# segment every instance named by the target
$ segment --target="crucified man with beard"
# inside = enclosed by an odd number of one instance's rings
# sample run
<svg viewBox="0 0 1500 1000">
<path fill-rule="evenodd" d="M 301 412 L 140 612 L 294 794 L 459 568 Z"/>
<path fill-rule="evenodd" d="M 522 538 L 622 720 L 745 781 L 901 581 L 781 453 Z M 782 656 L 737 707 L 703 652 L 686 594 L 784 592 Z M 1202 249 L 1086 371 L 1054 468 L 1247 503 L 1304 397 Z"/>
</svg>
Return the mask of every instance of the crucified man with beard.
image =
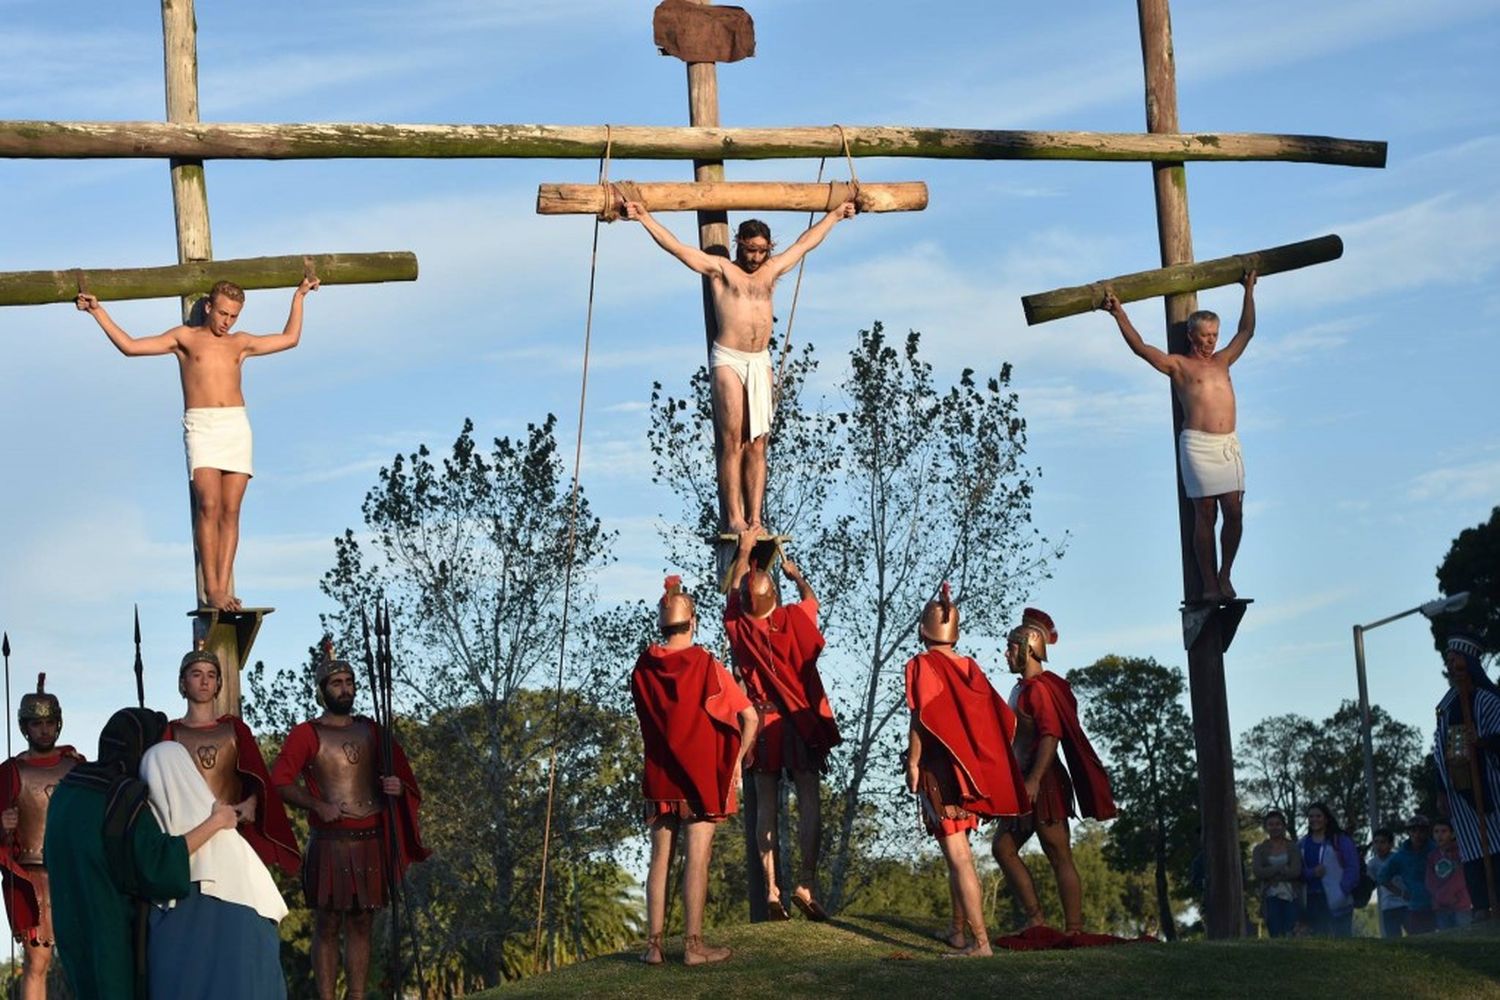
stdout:
<svg viewBox="0 0 1500 1000">
<path fill-rule="evenodd" d="M 639 201 L 625 202 L 625 217 L 640 222 L 660 247 L 709 280 L 718 330 L 710 355 L 711 391 L 719 444 L 718 487 L 724 530 L 734 533 L 761 528 L 766 478 L 766 445 L 774 409 L 769 345 L 773 324 L 773 291 L 776 281 L 823 241 L 836 222 L 855 215 L 856 205 L 852 199 L 831 210 L 781 254 L 771 254 L 774 246 L 768 225 L 754 218 L 741 223 L 736 234 L 736 257 L 731 261 L 683 243 L 651 216 Z"/>
</svg>

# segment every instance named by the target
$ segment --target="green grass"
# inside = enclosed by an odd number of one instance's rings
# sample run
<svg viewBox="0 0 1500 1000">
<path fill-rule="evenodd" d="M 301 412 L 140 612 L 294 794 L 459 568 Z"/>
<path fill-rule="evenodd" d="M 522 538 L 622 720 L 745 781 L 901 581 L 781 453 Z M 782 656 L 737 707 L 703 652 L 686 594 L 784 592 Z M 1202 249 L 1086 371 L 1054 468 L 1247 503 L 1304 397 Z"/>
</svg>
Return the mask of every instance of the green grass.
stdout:
<svg viewBox="0 0 1500 1000">
<path fill-rule="evenodd" d="M 681 940 L 668 940 L 666 966 L 643 967 L 633 952 L 603 957 L 481 994 L 485 997 L 592 998 L 656 996 L 676 998 L 803 997 L 871 997 L 885 1000 L 966 997 L 1046 997 L 1052 1000 L 1134 997 L 1316 998 L 1500 998 L 1500 925 L 1388 942 L 1373 939 L 1217 942 L 1127 946 L 1043 953 L 998 953 L 990 959 L 943 961 L 938 956 L 948 950 L 928 936 L 937 926 L 901 918 L 849 916 L 821 926 L 803 921 L 718 928 L 706 936 L 711 943 L 731 945 L 736 953 L 722 965 L 687 968 L 681 964 Z"/>
</svg>

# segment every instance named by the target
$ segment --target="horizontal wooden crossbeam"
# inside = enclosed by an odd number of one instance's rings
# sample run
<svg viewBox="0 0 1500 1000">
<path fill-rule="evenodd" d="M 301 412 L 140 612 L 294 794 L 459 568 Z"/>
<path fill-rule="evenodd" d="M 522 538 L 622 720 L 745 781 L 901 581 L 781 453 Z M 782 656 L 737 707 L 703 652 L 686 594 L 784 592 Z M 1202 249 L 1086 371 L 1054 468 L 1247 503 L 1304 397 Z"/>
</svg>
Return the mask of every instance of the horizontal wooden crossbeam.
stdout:
<svg viewBox="0 0 1500 1000">
<path fill-rule="evenodd" d="M 323 285 L 334 285 L 416 280 L 419 265 L 413 252 L 392 252 L 268 257 L 199 261 L 167 266 L 143 268 L 0 272 L 0 306 L 31 305 L 74 301 L 82 290 L 108 301 L 175 297 L 204 293 L 218 280 L 229 280 L 247 289 L 296 287 L 302 280 L 308 263 Z"/>
<path fill-rule="evenodd" d="M 1164 295 L 1186 293 L 1236 283 L 1251 269 L 1262 275 L 1275 274 L 1337 259 L 1343 254 L 1343 243 L 1338 235 L 1329 235 L 1315 239 L 1217 259 L 1144 271 L 1023 297 L 1022 302 L 1028 326 L 1087 312 L 1100 307 L 1107 292 L 1112 291 L 1122 303 Z"/>
<path fill-rule="evenodd" d="M 928 205 L 928 187 L 921 182 L 853 184 L 845 182 L 820 183 L 742 182 L 620 182 L 616 182 L 610 191 L 598 184 L 542 184 L 538 188 L 537 213 L 547 215 L 606 213 L 615 218 L 621 211 L 621 198 L 641 201 L 649 211 L 828 211 L 853 198 L 860 212 L 919 211 Z"/>
<path fill-rule="evenodd" d="M 338 123 L 279 124 L 0 120 L 0 158 L 162 158 L 268 160 L 342 158 L 599 158 L 607 145 L 618 159 L 707 159 L 711 160 L 834 157 L 848 153 L 857 157 L 908 157 L 973 160 L 1201 161 L 1280 160 L 1383 168 L 1387 143 L 1316 136 L 1237 133 L 1161 134 L 986 130 L 897 126 L 818 126 L 779 128 L 715 128 L 651 126 L 471 125 Z"/>
</svg>

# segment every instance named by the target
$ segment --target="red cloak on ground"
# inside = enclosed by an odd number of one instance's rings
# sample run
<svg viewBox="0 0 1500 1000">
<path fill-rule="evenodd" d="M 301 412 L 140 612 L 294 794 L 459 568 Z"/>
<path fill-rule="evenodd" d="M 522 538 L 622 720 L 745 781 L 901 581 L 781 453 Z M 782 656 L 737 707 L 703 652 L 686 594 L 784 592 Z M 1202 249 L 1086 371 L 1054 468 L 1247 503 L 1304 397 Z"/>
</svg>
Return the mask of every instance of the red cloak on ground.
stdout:
<svg viewBox="0 0 1500 1000">
<path fill-rule="evenodd" d="M 37 927 L 41 920 L 40 909 L 35 890 L 25 867 L 14 857 L 14 845 L 11 837 L 5 836 L 0 842 L 0 880 L 3 884 L 4 901 L 13 934 L 20 936 Z M 16 756 L 0 764 L 0 812 L 15 805 L 21 790 L 21 780 Z M 81 764 L 85 759 L 72 745 L 58 745 L 41 759 L 50 760 L 54 757 L 71 757 Z"/>
<path fill-rule="evenodd" d="M 1101 820 L 1113 818 L 1117 813 L 1108 776 L 1098 756 L 1081 728 L 1076 699 L 1068 682 L 1057 674 L 1045 670 L 1033 678 L 1019 680 L 1023 696 L 1035 708 L 1039 735 L 1052 727 L 1043 725 L 1043 718 L 1055 719 L 1060 732 L 1056 734 L 1065 758 L 1081 816 Z"/>
<path fill-rule="evenodd" d="M 727 815 L 737 811 L 736 791 L 731 780 L 740 749 L 739 713 L 750 705 L 728 671 L 704 648 L 694 645 L 676 651 L 654 644 L 641 653 L 632 672 L 630 684 L 645 747 L 643 794 L 648 802 L 685 802 L 697 814 L 708 816 Z"/>
<path fill-rule="evenodd" d="M 826 642 L 815 622 L 817 602 L 803 601 L 775 608 L 766 619 L 755 619 L 743 612 L 737 587 L 728 597 L 724 618 L 726 633 L 752 701 L 771 701 L 791 720 L 801 741 L 812 751 L 823 753 L 842 742 L 816 663 Z"/>
<path fill-rule="evenodd" d="M 301 866 L 301 853 L 280 795 L 272 783 L 257 741 L 252 732 L 239 718 L 227 714 L 216 719 L 216 723 L 231 722 L 237 743 L 236 769 L 244 796 L 254 795 L 258 798 L 254 823 L 239 825 L 236 830 L 250 845 L 267 866 L 275 865 L 290 875 L 298 874 Z M 173 729 L 170 723 L 162 739 L 173 740 Z"/>
<path fill-rule="evenodd" d="M 977 662 L 967 657 L 954 658 L 932 650 L 916 656 L 906 664 L 906 698 L 915 720 L 947 749 L 954 762 L 963 808 L 977 815 L 989 817 L 1019 815 L 1030 810 L 1022 773 L 1012 751 L 1016 722 L 1010 707 L 995 691 Z"/>
</svg>

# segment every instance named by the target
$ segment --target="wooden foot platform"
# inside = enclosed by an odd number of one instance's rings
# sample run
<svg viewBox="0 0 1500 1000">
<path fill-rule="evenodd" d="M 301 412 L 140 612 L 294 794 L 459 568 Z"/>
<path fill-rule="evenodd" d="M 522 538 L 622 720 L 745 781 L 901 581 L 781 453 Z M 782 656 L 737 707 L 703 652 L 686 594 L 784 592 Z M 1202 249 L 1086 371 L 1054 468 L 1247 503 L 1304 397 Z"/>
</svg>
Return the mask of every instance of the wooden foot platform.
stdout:
<svg viewBox="0 0 1500 1000">
<path fill-rule="evenodd" d="M 739 541 L 739 534 L 731 532 L 707 536 L 706 541 L 715 547 L 716 563 L 716 574 L 719 580 L 719 592 L 727 594 L 730 588 L 729 574 L 732 568 Z M 751 551 L 751 562 L 769 571 L 781 560 L 785 558 L 784 545 L 791 541 L 790 535 L 763 533 Z"/>
<path fill-rule="evenodd" d="M 1190 650 L 1197 644 L 1207 623 L 1216 616 L 1219 620 L 1222 649 L 1227 652 L 1249 605 L 1254 599 L 1236 598 L 1219 601 L 1197 601 L 1185 602 L 1180 606 L 1184 639 L 1184 648 Z"/>
</svg>

